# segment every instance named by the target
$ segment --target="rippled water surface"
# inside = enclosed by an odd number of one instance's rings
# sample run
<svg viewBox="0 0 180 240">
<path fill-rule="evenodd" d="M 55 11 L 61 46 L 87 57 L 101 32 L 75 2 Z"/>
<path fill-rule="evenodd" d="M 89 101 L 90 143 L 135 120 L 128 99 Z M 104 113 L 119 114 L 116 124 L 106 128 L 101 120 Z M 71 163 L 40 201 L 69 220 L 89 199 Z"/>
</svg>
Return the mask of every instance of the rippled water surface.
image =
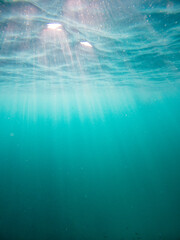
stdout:
<svg viewBox="0 0 180 240">
<path fill-rule="evenodd" d="M 0 240 L 151 240 L 180 240 L 180 125 L 180 2 L 176 0 L 38 0 L 32 1 L 0 0 Z"/>
<path fill-rule="evenodd" d="M 31 83 L 40 86 L 42 88 L 49 83 L 53 88 L 69 86 L 73 87 L 81 85 L 92 85 L 119 86 L 126 85 L 137 86 L 164 84 L 175 85 L 179 83 L 180 35 L 179 37 L 180 25 L 180 4 L 176 1 L 145 1 L 135 0 L 119 1 L 115 0 L 109 1 L 66 0 L 46 1 L 37 0 L 32 2 L 12 1 L 0 1 L 0 40 L 1 86 L 5 86 L 14 84 L 17 86 L 26 86 Z"/>
</svg>

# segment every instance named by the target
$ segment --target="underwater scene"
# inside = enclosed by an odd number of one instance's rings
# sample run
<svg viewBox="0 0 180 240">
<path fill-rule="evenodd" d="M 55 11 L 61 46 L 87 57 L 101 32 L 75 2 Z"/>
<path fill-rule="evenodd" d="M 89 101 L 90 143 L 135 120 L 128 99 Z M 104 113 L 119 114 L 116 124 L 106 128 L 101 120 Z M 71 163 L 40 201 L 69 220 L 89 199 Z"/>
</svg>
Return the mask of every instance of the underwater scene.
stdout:
<svg viewBox="0 0 180 240">
<path fill-rule="evenodd" d="M 180 0 L 34 0 L 30 1 L 8 0 L 0 0 L 0 240 L 180 240 Z"/>
</svg>

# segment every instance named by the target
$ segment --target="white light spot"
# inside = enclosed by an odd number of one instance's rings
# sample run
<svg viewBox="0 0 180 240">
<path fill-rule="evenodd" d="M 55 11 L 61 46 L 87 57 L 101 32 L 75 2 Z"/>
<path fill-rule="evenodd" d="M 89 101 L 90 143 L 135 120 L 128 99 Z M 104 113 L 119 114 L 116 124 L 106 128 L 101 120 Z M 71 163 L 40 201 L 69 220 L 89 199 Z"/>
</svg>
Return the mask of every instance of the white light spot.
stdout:
<svg viewBox="0 0 180 240">
<path fill-rule="evenodd" d="M 84 42 L 80 42 L 81 45 L 83 46 L 92 48 L 92 46 L 89 42 L 85 41 Z"/>
<path fill-rule="evenodd" d="M 62 24 L 56 23 L 49 23 L 48 25 L 47 23 L 47 28 L 53 30 L 59 30 L 57 31 L 62 30 L 61 27 L 62 29 Z"/>
</svg>

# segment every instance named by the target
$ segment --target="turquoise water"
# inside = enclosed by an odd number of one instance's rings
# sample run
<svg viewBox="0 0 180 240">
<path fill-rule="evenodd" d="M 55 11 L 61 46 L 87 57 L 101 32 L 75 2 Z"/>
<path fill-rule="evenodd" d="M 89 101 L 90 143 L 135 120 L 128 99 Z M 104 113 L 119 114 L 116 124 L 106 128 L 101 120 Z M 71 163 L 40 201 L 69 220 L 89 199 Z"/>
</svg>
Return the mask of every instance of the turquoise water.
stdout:
<svg viewBox="0 0 180 240">
<path fill-rule="evenodd" d="M 153 1 L 129 0 L 123 1 L 51 0 L 38 0 L 30 2 L 10 1 L 0 1 L 0 240 L 137 240 L 176 240 L 180 239 L 180 83 L 180 1 Z"/>
</svg>

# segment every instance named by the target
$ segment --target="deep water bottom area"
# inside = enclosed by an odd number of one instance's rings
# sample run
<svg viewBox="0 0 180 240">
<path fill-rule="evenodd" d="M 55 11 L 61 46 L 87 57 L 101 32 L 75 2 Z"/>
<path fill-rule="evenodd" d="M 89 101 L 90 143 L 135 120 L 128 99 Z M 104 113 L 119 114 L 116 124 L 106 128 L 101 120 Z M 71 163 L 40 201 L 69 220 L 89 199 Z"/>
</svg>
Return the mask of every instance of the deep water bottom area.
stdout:
<svg viewBox="0 0 180 240">
<path fill-rule="evenodd" d="M 137 239 L 154 240 L 160 239 L 173 240 L 180 240 L 180 151 L 179 147 L 180 137 L 180 113 L 179 109 L 180 103 L 179 94 L 140 93 L 136 95 L 133 89 L 133 93 L 126 91 L 113 93 L 109 91 L 100 94 L 96 93 L 74 94 L 36 94 L 25 93 L 13 94 L 3 93 L 0 98 L 0 240 L 87 240 L 133 240 Z"/>
</svg>

